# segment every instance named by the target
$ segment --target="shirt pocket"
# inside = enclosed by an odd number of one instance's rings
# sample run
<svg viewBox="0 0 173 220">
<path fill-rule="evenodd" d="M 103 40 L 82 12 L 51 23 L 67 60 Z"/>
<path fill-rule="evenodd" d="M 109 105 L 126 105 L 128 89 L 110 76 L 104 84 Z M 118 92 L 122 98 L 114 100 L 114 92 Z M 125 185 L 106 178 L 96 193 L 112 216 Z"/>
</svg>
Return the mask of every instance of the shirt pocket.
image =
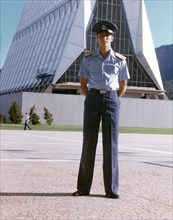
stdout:
<svg viewBox="0 0 173 220">
<path fill-rule="evenodd" d="M 117 64 L 112 64 L 106 63 L 104 66 L 104 70 L 107 74 L 112 75 L 112 74 L 117 75 L 119 72 L 119 66 L 115 65 Z"/>
</svg>

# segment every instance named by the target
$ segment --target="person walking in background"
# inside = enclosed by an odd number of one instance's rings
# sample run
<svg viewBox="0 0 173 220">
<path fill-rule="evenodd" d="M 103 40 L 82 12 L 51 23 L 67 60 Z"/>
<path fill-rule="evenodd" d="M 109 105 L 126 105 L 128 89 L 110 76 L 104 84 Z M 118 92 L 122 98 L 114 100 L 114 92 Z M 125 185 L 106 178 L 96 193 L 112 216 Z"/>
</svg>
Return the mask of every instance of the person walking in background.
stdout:
<svg viewBox="0 0 173 220">
<path fill-rule="evenodd" d="M 31 130 L 30 126 L 29 125 L 29 114 L 27 113 L 25 113 L 25 118 L 24 129 L 25 131 L 27 127 L 29 130 Z"/>
<path fill-rule="evenodd" d="M 98 49 L 95 51 L 86 53 L 81 64 L 79 72 L 82 93 L 86 96 L 84 104 L 84 114 L 83 137 L 83 146 L 77 182 L 77 191 L 72 194 L 74 196 L 84 196 L 89 195 L 92 183 L 96 151 L 100 122 L 102 119 L 103 155 L 103 176 L 105 193 L 107 198 L 115 199 L 119 198 L 118 190 L 119 184 L 118 155 L 118 140 L 119 118 L 120 101 L 119 97 L 123 95 L 126 91 L 127 81 L 130 77 L 126 62 L 126 58 L 122 55 L 112 50 L 111 45 L 115 38 L 115 33 L 118 28 L 113 23 L 106 21 L 100 21 L 94 25 L 92 30 L 97 34 Z"/>
</svg>

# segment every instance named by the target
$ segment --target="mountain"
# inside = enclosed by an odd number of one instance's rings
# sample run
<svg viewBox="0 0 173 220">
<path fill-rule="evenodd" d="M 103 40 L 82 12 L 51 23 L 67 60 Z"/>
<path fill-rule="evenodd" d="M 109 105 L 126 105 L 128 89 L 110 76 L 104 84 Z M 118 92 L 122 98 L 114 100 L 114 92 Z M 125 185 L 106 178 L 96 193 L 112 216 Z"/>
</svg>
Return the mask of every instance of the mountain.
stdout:
<svg viewBox="0 0 173 220">
<path fill-rule="evenodd" d="M 172 100 L 173 100 L 173 44 L 169 45 L 162 46 L 160 47 L 155 49 L 157 58 L 158 60 L 160 70 L 163 83 L 164 88 L 169 99 Z"/>
<path fill-rule="evenodd" d="M 160 70 L 161 74 L 162 80 L 165 81 L 173 80 L 173 44 L 169 45 L 167 45 L 159 47 L 155 49 L 157 58 L 158 60 Z"/>
</svg>

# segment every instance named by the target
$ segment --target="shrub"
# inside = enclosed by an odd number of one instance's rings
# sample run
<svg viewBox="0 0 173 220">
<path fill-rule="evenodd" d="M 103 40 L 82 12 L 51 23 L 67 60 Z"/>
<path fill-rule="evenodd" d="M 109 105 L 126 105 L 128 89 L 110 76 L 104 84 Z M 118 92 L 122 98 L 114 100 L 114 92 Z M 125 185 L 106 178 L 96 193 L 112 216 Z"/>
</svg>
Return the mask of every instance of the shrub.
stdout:
<svg viewBox="0 0 173 220">
<path fill-rule="evenodd" d="M 19 107 L 18 103 L 15 101 L 14 101 L 11 106 L 8 113 L 9 113 L 10 116 L 9 119 L 13 124 L 21 124 L 23 117 L 23 116 Z"/>
<path fill-rule="evenodd" d="M 45 106 L 44 108 L 44 118 L 46 122 L 46 124 L 51 125 L 53 121 L 53 116 Z"/>
<path fill-rule="evenodd" d="M 0 124 L 3 124 L 5 122 L 5 118 L 1 113 L 0 115 Z"/>
<path fill-rule="evenodd" d="M 40 118 L 36 112 L 36 108 L 35 105 L 32 107 L 31 107 L 29 115 L 30 117 L 29 122 L 34 125 L 40 124 Z"/>
</svg>

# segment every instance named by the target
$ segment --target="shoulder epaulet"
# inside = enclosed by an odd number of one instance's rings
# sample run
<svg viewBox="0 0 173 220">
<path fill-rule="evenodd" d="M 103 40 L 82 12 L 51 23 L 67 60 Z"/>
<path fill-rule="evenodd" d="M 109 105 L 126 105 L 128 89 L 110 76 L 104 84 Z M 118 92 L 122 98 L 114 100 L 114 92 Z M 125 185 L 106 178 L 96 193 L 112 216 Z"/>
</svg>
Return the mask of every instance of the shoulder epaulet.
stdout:
<svg viewBox="0 0 173 220">
<path fill-rule="evenodd" d="M 121 59 L 126 60 L 126 57 L 119 53 L 115 52 L 114 51 L 115 56 L 116 56 Z"/>
<path fill-rule="evenodd" d="M 85 58 L 90 56 L 94 54 L 96 52 L 94 51 L 89 51 L 85 52 L 84 56 Z"/>
</svg>

